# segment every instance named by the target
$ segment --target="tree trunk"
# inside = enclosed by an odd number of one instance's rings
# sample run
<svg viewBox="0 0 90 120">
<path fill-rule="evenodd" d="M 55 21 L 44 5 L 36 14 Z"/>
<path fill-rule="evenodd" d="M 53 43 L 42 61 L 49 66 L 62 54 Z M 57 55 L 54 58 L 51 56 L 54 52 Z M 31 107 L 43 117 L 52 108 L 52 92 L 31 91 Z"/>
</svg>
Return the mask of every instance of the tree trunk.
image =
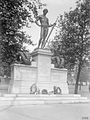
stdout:
<svg viewBox="0 0 90 120">
<path fill-rule="evenodd" d="M 75 92 L 73 93 L 77 94 L 78 92 L 78 84 L 80 75 L 81 69 L 81 62 L 79 62 L 77 75 L 75 87 Z"/>
<path fill-rule="evenodd" d="M 2 38 L 2 34 L 1 23 L 1 19 L 0 22 L 0 67 L 2 63 L 1 59 L 2 57 L 2 51 L 1 53 L 2 49 L 2 44 L 1 46 Z M 0 15 L 0 17 L 1 17 L 1 16 Z"/>
<path fill-rule="evenodd" d="M 4 71 L 2 63 L 2 31 L 1 20 L 0 21 L 0 76 L 4 76 Z M 0 17 L 1 17 L 1 16 L 0 15 Z"/>
</svg>

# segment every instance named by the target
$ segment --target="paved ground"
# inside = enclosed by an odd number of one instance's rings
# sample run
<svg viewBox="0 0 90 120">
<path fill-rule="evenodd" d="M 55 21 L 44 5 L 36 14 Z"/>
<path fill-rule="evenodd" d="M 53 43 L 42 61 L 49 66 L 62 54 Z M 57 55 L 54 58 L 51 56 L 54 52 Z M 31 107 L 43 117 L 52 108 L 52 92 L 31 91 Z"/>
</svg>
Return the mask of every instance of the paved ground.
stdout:
<svg viewBox="0 0 90 120">
<path fill-rule="evenodd" d="M 22 106 L 8 106 L 0 107 L 0 120 L 90 120 L 90 104 L 55 104 L 51 105 L 38 105 Z"/>
</svg>

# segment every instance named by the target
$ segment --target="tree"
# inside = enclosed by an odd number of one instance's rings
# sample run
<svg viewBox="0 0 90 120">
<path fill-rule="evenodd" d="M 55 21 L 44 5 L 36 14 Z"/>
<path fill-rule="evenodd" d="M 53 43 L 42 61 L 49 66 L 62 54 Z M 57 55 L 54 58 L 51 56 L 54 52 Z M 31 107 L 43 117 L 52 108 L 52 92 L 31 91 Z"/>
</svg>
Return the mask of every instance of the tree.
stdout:
<svg viewBox="0 0 90 120">
<path fill-rule="evenodd" d="M 11 63 L 13 63 L 14 62 L 16 58 L 16 53 L 17 55 L 18 51 L 22 50 L 23 51 L 24 47 L 23 49 L 23 44 L 24 42 L 27 43 L 31 44 L 32 42 L 30 38 L 30 35 L 28 39 L 27 37 L 23 31 L 22 30 L 23 27 L 28 25 L 30 21 L 31 23 L 32 21 L 32 16 L 34 16 L 34 17 L 38 14 L 37 10 L 37 6 L 35 5 L 37 5 L 39 1 L 37 0 L 30 1 L 26 0 L 0 0 L 0 54 L 2 57 L 0 58 L 2 66 L 4 67 L 4 73 L 9 74 L 7 73 L 10 69 L 9 70 L 6 68 L 9 68 Z"/>
<path fill-rule="evenodd" d="M 79 0 L 76 4 L 76 7 L 73 11 L 72 9 L 68 12 L 70 13 L 65 13 L 64 16 L 60 16 L 59 22 L 58 26 L 59 30 L 58 34 L 55 36 L 55 40 L 51 43 L 53 43 L 52 46 L 53 50 L 52 48 L 54 54 L 57 53 L 59 53 L 56 55 L 62 55 L 64 59 L 64 66 L 68 68 L 69 69 L 73 69 L 76 64 L 77 66 L 77 74 L 75 88 L 75 94 L 77 94 L 78 90 L 78 85 L 80 74 L 80 73 L 82 69 L 85 64 L 87 55 L 90 50 L 90 31 L 89 27 L 90 21 L 90 4 L 89 0 L 82 0 L 84 1 Z"/>
</svg>

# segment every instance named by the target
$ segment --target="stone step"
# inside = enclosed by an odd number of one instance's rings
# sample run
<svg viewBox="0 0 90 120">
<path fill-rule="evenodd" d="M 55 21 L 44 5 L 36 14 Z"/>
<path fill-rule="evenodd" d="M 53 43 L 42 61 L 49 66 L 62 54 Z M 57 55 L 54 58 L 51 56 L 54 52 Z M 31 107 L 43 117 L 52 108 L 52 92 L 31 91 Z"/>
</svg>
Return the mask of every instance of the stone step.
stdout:
<svg viewBox="0 0 90 120">
<path fill-rule="evenodd" d="M 45 101 L 45 103 L 50 104 L 60 104 L 64 103 L 68 104 L 75 103 L 90 103 L 90 100 L 77 99 L 75 100 L 71 99 L 73 100 L 68 99 L 70 100 L 66 100 L 56 101 Z"/>
<path fill-rule="evenodd" d="M 0 101 L 0 106 L 3 105 L 26 105 L 33 104 L 31 105 L 36 104 L 34 105 L 41 104 L 57 104 L 68 103 L 66 104 L 71 103 L 90 103 L 90 100 L 84 100 L 80 99 L 72 100 L 68 99 L 70 100 L 57 100 L 59 101 L 55 100 L 35 100 L 37 101 L 29 100 L 12 100 L 14 101 L 8 100 L 4 101 Z"/>
<path fill-rule="evenodd" d="M 55 95 L 51 96 L 47 95 L 49 96 L 43 95 L 44 96 L 40 95 L 41 96 L 33 95 L 4 95 L 0 97 L 0 100 L 11 100 L 16 99 L 27 100 L 25 99 L 32 100 L 43 100 L 47 99 L 48 101 L 48 99 L 52 100 L 55 99 L 56 100 L 61 99 L 59 100 L 67 99 L 65 100 L 70 99 L 80 99 L 81 97 L 82 96 L 76 95 L 78 96 L 75 96 L 71 95 L 73 96 L 63 95 L 57 96 L 56 95 L 54 96 Z M 84 99 L 88 99 L 86 97 L 82 97 L 83 100 Z"/>
<path fill-rule="evenodd" d="M 72 98 L 76 97 L 75 98 L 77 97 L 78 98 L 82 96 L 78 94 L 77 95 L 75 94 L 69 94 L 55 95 L 56 94 L 52 95 L 48 95 L 40 94 L 36 95 L 32 94 L 1 94 L 0 96 L 3 97 L 1 96 L 6 97 L 31 97 L 29 98 L 33 97 L 37 98 L 40 97 L 44 97 L 42 98 L 47 97 L 51 98 L 54 97 L 74 97 Z"/>
<path fill-rule="evenodd" d="M 41 104 L 45 104 L 45 101 L 31 101 L 29 100 L 25 101 L 17 100 L 19 101 L 14 100 L 16 101 L 12 101 L 8 100 L 10 101 L 0 101 L 0 106 L 10 105 L 8 106 L 17 105 L 32 105 L 36 104 L 34 105 Z"/>
<path fill-rule="evenodd" d="M 86 97 L 82 97 L 79 95 L 72 95 L 74 94 L 70 95 L 37 95 L 23 94 L 4 94 L 0 96 L 0 105 L 21 105 L 36 104 L 53 104 L 68 103 L 88 103 L 86 102 L 90 103 L 90 99 L 89 101 Z"/>
</svg>

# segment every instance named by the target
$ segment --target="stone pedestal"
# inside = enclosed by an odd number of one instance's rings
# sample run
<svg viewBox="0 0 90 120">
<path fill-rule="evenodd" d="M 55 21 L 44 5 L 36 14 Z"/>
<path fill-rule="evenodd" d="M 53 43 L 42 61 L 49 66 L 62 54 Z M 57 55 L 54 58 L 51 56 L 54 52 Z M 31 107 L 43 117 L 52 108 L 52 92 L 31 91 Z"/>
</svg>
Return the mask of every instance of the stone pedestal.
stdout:
<svg viewBox="0 0 90 120">
<path fill-rule="evenodd" d="M 31 54 L 33 58 L 37 65 L 37 80 L 36 80 L 38 88 L 42 90 L 42 89 L 46 88 L 44 89 L 50 90 L 51 75 L 51 55 L 52 55 L 50 50 L 46 49 L 37 49 Z"/>
<path fill-rule="evenodd" d="M 33 63 L 32 61 L 32 65 L 27 65 L 15 64 L 11 66 L 12 70 L 11 68 L 11 81 L 9 92 L 14 93 L 30 93 L 30 87 L 35 83 L 40 90 L 41 92 L 43 89 L 47 89 L 47 91 L 53 91 L 53 87 L 56 86 L 61 88 L 62 94 L 68 94 L 67 76 L 67 70 L 65 69 L 57 69 L 53 67 L 55 66 L 51 65 L 51 55 L 52 55 L 50 51 L 51 50 L 45 49 L 37 49 L 35 50 L 34 50 L 31 54 L 34 61 Z"/>
</svg>

